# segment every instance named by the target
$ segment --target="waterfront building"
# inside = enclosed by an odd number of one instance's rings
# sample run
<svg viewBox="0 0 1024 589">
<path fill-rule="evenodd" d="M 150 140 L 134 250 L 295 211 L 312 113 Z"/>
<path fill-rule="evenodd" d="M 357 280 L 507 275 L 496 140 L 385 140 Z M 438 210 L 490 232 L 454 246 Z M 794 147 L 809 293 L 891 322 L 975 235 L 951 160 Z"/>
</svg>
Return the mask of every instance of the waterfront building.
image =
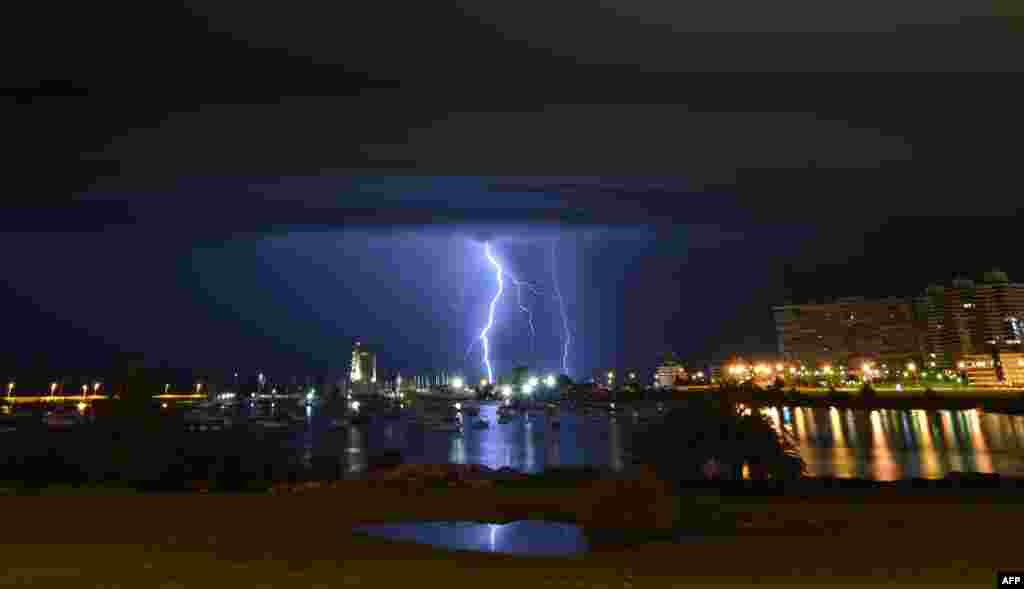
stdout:
<svg viewBox="0 0 1024 589">
<path fill-rule="evenodd" d="M 929 286 L 923 296 L 881 299 L 848 298 L 826 303 L 773 306 L 779 353 L 784 359 L 814 367 L 839 364 L 858 365 L 864 362 L 895 365 L 920 362 L 921 369 L 968 369 L 968 378 L 974 383 L 1005 383 L 1011 380 L 1005 372 L 1010 369 L 1016 370 L 1016 354 L 1022 353 L 1024 334 L 1024 284 L 1012 283 L 1004 272 L 994 270 L 984 274 L 979 281 L 956 279 L 948 286 Z M 1008 364 L 999 359 L 1008 354 L 1015 360 Z M 996 375 L 995 368 L 1003 369 Z"/>
<path fill-rule="evenodd" d="M 660 388 L 672 388 L 678 384 L 684 384 L 688 379 L 688 374 L 684 366 L 680 364 L 665 364 L 656 368 L 655 377 L 655 385 Z"/>
<path fill-rule="evenodd" d="M 1012 386 L 1024 386 L 1024 353 L 1016 352 L 1004 352 L 997 354 L 966 354 L 961 357 L 957 364 L 958 371 L 966 377 L 971 385 L 981 387 Z"/>
<path fill-rule="evenodd" d="M 777 306 L 773 308 L 776 326 L 779 355 L 786 360 L 814 367 L 848 362 L 856 358 L 871 358 L 880 362 L 901 363 L 922 357 L 925 351 L 927 324 L 926 302 L 924 298 L 892 298 L 871 300 L 860 297 L 850 297 L 832 302 Z"/>
<path fill-rule="evenodd" d="M 1021 343 L 1024 338 L 1024 284 L 1012 284 L 1004 272 L 992 271 L 985 274 L 979 282 L 963 279 L 954 280 L 950 287 L 932 286 L 928 288 L 929 311 L 928 336 L 929 352 L 935 354 L 939 367 L 949 367 L 971 355 L 986 354 L 998 356 L 1002 353 L 1021 353 Z"/>
</svg>

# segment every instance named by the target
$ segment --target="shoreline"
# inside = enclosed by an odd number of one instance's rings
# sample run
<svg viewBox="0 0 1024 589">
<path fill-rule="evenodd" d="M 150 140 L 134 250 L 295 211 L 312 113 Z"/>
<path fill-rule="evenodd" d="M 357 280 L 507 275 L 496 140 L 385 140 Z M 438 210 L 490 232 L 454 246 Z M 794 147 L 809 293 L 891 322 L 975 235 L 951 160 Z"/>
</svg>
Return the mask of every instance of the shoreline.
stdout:
<svg viewBox="0 0 1024 589">
<path fill-rule="evenodd" d="M 921 409 L 931 411 L 976 409 L 992 413 L 1012 415 L 1024 415 L 1024 391 L 1003 391 L 1001 395 L 981 394 L 976 391 L 948 391 L 936 392 L 934 397 L 925 396 L 924 391 L 877 391 L 873 396 L 865 398 L 860 392 L 841 390 L 833 392 L 822 389 L 753 390 L 700 388 L 674 391 L 671 395 L 645 399 L 625 399 L 602 401 L 579 402 L 583 405 L 605 406 L 613 402 L 624 407 L 662 402 L 667 403 L 683 402 L 693 398 L 711 398 L 733 403 L 743 403 L 758 407 L 765 406 L 815 407 L 860 410 L 884 409 L 907 410 Z"/>
</svg>

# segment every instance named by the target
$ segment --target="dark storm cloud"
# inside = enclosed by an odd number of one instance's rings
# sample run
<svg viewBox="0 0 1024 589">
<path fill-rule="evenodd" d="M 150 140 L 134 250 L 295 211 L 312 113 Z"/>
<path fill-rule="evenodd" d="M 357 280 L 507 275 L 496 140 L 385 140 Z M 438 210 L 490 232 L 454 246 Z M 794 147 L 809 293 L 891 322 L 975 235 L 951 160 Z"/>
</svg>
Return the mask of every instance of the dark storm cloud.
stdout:
<svg viewBox="0 0 1024 589">
<path fill-rule="evenodd" d="M 515 4 L 462 2 L 464 10 L 502 33 L 505 38 L 586 64 L 614 64 L 634 66 L 649 71 L 682 72 L 725 71 L 745 72 L 764 71 L 808 72 L 833 71 L 1020 71 L 1022 64 L 1011 56 L 1023 47 L 1021 37 L 1012 33 L 1008 22 L 987 1 L 822 3 L 809 0 L 783 3 L 747 0 L 665 3 L 654 0 L 586 2 L 579 0 L 552 6 L 546 2 L 528 2 Z"/>
<path fill-rule="evenodd" d="M 275 47 L 325 63 L 343 63 L 360 70 L 404 76 L 418 72 L 435 77 L 441 69 L 476 65 L 478 59 L 493 69 L 552 55 L 580 64 L 624 64 L 651 71 L 1020 71 L 1022 42 L 1004 18 L 1012 10 L 1007 3 L 969 0 L 828 3 L 803 0 L 780 3 L 740 0 L 663 3 L 655 0 L 569 0 L 557 3 L 530 0 L 516 3 L 462 1 L 452 5 L 394 6 L 389 2 L 359 5 L 298 2 L 299 9 L 283 14 L 276 6 L 255 4 L 240 12 L 227 2 L 197 2 L 191 9 L 210 23 L 211 28 L 258 47 Z"/>
<path fill-rule="evenodd" d="M 274 213 L 277 225 L 401 224 L 466 223 L 486 221 L 639 224 L 681 219 L 676 210 L 712 185 L 743 189 L 737 171 L 765 169 L 805 170 L 812 163 L 825 170 L 877 170 L 890 161 L 909 161 L 914 152 L 905 139 L 805 113 L 761 112 L 693 112 L 684 105 L 553 105 L 536 111 L 451 113 L 382 142 L 375 140 L 359 145 L 360 135 L 372 137 L 366 118 L 386 116 L 386 111 L 364 112 L 351 99 L 293 98 L 268 106 L 214 107 L 169 116 L 160 127 L 125 133 L 89 158 L 118 162 L 122 175 L 114 182 L 97 186 L 131 194 L 135 179 L 143 178 L 141 199 L 151 208 L 178 208 L 201 202 L 214 217 L 238 220 Z M 368 170 L 424 175 L 474 174 L 532 176 L 535 180 L 447 180 L 441 183 L 420 178 L 354 179 L 350 175 Z M 201 179 L 219 170 L 240 178 L 264 175 L 274 179 L 248 181 Z M 168 182 L 167 191 L 144 190 L 162 178 Z M 701 214 L 693 222 L 706 222 L 720 213 Z M 587 180 L 564 175 L 571 173 L 600 175 Z M 175 176 L 199 178 L 186 181 Z"/>
<path fill-rule="evenodd" d="M 690 190 L 701 191 L 708 183 L 734 183 L 737 168 L 805 168 L 810 160 L 819 160 L 821 167 L 876 168 L 884 161 L 911 159 L 911 148 L 898 138 L 882 137 L 877 130 L 853 129 L 840 122 L 819 120 L 811 113 L 693 113 L 684 105 L 553 105 L 538 112 L 478 113 L 455 113 L 424 129 L 412 129 L 404 143 L 369 147 L 370 158 L 415 162 L 416 168 L 434 173 L 456 173 L 460 166 L 485 174 L 532 175 L 585 174 L 655 176 L 677 175 L 689 179 Z"/>
<path fill-rule="evenodd" d="M 463 174 L 470 170 L 475 175 L 555 175 L 578 174 L 682 176 L 689 180 L 689 190 L 700 191 L 709 183 L 733 183 L 737 169 L 776 168 L 805 168 L 811 160 L 823 168 L 876 168 L 886 161 L 910 160 L 913 151 L 903 138 L 883 136 L 878 130 L 853 128 L 843 122 L 818 119 L 813 113 L 726 113 L 690 112 L 686 105 L 556 105 L 530 112 L 453 113 L 387 142 L 364 143 L 359 149 L 378 170 L 393 162 L 397 172 L 425 175 Z M 195 113 L 176 113 L 157 129 L 141 129 L 115 139 L 94 159 L 118 161 L 126 177 L 168 178 L 209 174 L 287 176 L 314 173 L 345 175 L 360 163 L 352 159 L 353 120 L 367 116 L 344 99 L 290 99 L 274 106 L 210 107 Z M 312 185 L 302 192 L 317 198 L 318 186 Z"/>
</svg>

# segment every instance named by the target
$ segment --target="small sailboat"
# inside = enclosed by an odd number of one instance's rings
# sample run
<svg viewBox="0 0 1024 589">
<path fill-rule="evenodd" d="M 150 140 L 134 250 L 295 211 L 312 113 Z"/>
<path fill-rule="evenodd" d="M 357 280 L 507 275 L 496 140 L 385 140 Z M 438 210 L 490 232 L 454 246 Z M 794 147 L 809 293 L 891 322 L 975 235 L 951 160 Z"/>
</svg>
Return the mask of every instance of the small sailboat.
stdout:
<svg viewBox="0 0 1024 589">
<path fill-rule="evenodd" d="M 350 425 L 366 425 L 370 423 L 371 419 L 369 415 L 359 413 L 355 415 L 349 419 Z"/>
<path fill-rule="evenodd" d="M 458 423 L 446 422 L 442 422 L 431 427 L 432 431 L 451 433 L 460 432 L 462 428 Z"/>
<path fill-rule="evenodd" d="M 50 428 L 60 429 L 73 427 L 79 423 L 79 419 L 71 414 L 62 412 L 55 411 L 49 413 L 43 417 L 43 423 Z"/>
</svg>

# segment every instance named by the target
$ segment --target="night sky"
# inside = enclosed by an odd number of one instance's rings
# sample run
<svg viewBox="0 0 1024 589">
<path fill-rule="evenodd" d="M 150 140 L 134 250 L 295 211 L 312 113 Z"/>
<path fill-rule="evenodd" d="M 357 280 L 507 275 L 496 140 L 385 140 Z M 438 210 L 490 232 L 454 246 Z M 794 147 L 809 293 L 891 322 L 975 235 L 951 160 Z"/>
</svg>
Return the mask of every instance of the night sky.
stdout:
<svg viewBox="0 0 1024 589">
<path fill-rule="evenodd" d="M 535 343 L 511 285 L 496 313 L 492 354 L 499 374 L 521 363 L 558 371 L 564 330 L 552 279 L 557 274 L 571 336 L 569 374 L 581 379 L 604 367 L 650 371 L 665 350 L 701 364 L 729 353 L 772 352 L 775 342 L 770 305 L 828 297 L 920 294 L 926 286 L 997 267 L 1024 282 L 1020 146 L 1024 117 L 1019 91 L 1024 30 L 1011 2 L 861 2 L 848 14 L 823 11 L 816 2 L 695 1 L 680 9 L 656 1 L 443 3 L 287 4 L 182 3 L 13 9 L 9 55 L 21 56 L 3 72 L 5 183 L 0 225 L 2 365 L 11 374 L 33 367 L 64 374 L 96 373 L 127 351 L 173 367 L 305 374 L 344 371 L 355 338 L 378 350 L 380 368 L 408 373 L 435 368 L 481 375 L 480 346 L 467 351 L 484 322 L 496 281 L 481 244 L 490 241 L 511 275 L 537 288 L 526 297 L 536 325 Z"/>
</svg>

